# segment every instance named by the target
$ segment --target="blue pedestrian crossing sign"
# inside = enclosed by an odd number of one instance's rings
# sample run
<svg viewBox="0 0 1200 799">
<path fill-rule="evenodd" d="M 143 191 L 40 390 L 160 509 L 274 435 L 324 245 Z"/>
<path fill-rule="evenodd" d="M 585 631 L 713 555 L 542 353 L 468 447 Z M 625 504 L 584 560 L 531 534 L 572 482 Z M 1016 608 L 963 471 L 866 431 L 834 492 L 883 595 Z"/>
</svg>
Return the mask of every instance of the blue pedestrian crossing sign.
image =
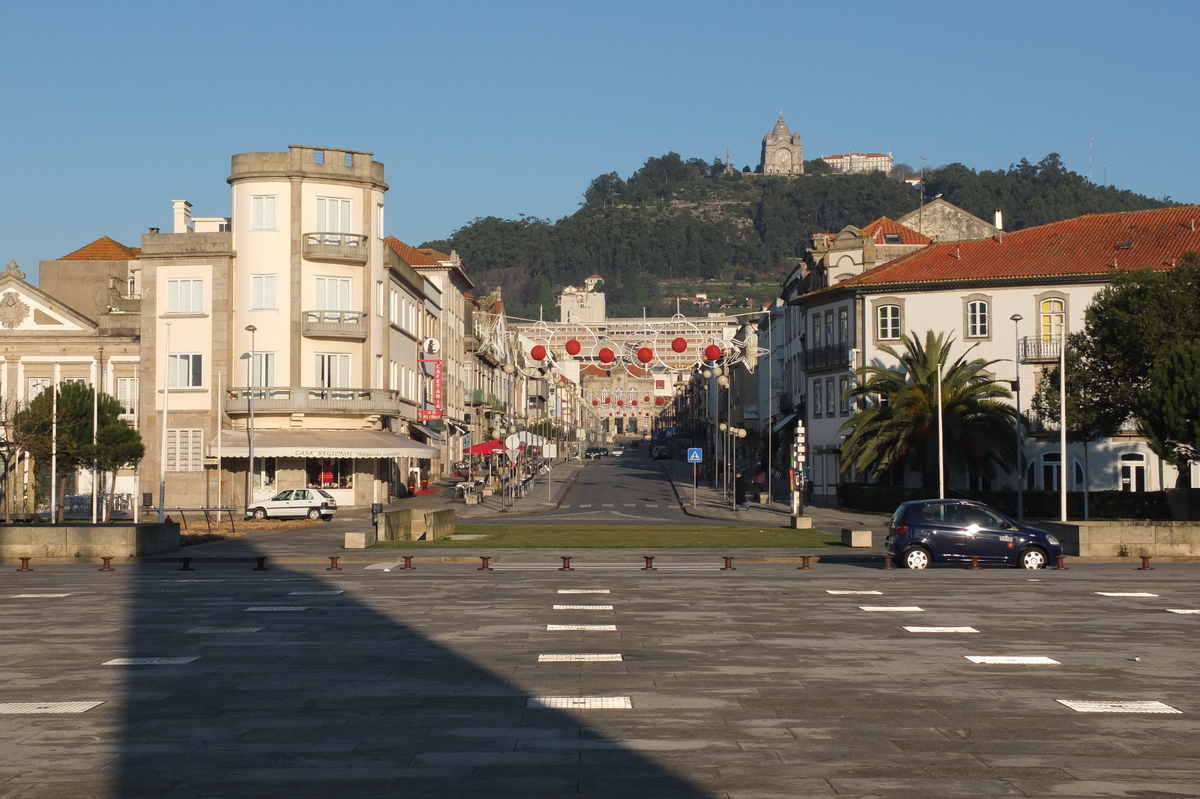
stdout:
<svg viewBox="0 0 1200 799">
<path fill-rule="evenodd" d="M 687 463 L 701 463 L 703 459 L 702 454 L 702 448 L 688 448 L 687 455 Z"/>
</svg>

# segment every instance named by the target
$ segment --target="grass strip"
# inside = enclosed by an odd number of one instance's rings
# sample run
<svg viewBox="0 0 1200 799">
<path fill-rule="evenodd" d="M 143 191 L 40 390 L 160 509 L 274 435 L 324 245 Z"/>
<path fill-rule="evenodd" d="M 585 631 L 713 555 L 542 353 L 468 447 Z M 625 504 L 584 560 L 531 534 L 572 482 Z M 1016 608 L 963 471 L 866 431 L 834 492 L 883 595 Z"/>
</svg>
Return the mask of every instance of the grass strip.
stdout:
<svg viewBox="0 0 1200 799">
<path fill-rule="evenodd" d="M 457 534 L 486 536 L 477 540 L 385 541 L 375 544 L 375 549 L 518 548 L 618 548 L 641 547 L 668 548 L 760 548 L 783 549 L 845 548 L 840 539 L 815 530 L 749 526 L 581 526 L 545 527 L 510 524 L 502 525 L 472 525 L 457 526 Z"/>
</svg>

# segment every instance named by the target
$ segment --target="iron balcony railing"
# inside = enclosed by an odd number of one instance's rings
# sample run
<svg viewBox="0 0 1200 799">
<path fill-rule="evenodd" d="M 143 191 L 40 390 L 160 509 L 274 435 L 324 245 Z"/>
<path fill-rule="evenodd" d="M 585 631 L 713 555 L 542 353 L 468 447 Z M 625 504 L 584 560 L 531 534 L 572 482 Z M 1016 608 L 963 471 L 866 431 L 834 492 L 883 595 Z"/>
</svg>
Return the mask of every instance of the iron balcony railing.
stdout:
<svg viewBox="0 0 1200 799">
<path fill-rule="evenodd" d="M 364 341 L 367 336 L 367 313 L 358 311 L 341 311 L 318 310 L 302 312 L 302 336 L 313 338 L 336 338 Z"/>
<path fill-rule="evenodd" d="M 837 344 L 810 348 L 801 352 L 801 368 L 806 371 L 831 368 L 848 368 L 852 365 L 851 352 L 853 344 L 841 343 Z"/>
<path fill-rule="evenodd" d="M 368 256 L 367 236 L 358 234 L 321 232 L 312 232 L 303 234 L 303 258 L 311 260 L 334 261 L 359 264 L 365 264 Z"/>
<path fill-rule="evenodd" d="M 331 387 L 257 387 L 252 389 L 242 388 L 231 388 L 226 393 L 225 411 L 229 415 L 248 414 L 251 398 L 255 413 L 277 413 L 310 412 L 399 415 L 400 395 L 397 390 Z"/>
<path fill-rule="evenodd" d="M 1020 338 L 1018 342 L 1018 350 L 1020 361 L 1026 363 L 1055 361 L 1059 360 L 1061 353 L 1062 338 L 1058 336 L 1036 336 Z"/>
</svg>

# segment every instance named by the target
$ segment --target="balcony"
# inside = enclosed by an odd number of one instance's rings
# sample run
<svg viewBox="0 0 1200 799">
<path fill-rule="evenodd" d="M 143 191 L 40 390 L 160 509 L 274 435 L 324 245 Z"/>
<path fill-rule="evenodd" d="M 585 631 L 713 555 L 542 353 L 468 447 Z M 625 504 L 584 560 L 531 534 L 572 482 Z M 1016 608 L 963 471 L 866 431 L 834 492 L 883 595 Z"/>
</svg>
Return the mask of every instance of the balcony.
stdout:
<svg viewBox="0 0 1200 799">
<path fill-rule="evenodd" d="M 311 338 L 342 339 L 365 341 L 367 337 L 367 316 L 366 312 L 350 311 L 337 311 L 320 310 L 302 312 L 302 335 Z"/>
<path fill-rule="evenodd" d="M 1058 336 L 1034 337 L 1026 337 L 1019 339 L 1018 353 L 1021 363 L 1055 362 L 1059 360 L 1061 353 L 1061 346 L 1062 338 Z"/>
<path fill-rule="evenodd" d="M 505 410 L 506 404 L 492 394 L 488 393 L 481 389 L 475 389 L 465 391 L 465 404 L 472 407 L 483 406 L 496 410 Z"/>
<path fill-rule="evenodd" d="M 382 389 L 312 387 L 262 387 L 253 389 L 235 388 L 226 391 L 225 413 L 232 415 L 248 414 L 252 394 L 254 413 L 334 413 L 399 416 L 400 395 L 398 391 Z"/>
<path fill-rule="evenodd" d="M 852 366 L 851 350 L 854 343 L 840 343 L 837 344 L 807 349 L 802 352 L 802 361 L 801 368 L 805 371 L 834 368 L 847 369 Z"/>
<path fill-rule="evenodd" d="M 363 235 L 343 233 L 313 232 L 303 234 L 303 257 L 308 260 L 329 261 L 362 265 L 366 263 L 368 256 L 367 237 Z"/>
</svg>

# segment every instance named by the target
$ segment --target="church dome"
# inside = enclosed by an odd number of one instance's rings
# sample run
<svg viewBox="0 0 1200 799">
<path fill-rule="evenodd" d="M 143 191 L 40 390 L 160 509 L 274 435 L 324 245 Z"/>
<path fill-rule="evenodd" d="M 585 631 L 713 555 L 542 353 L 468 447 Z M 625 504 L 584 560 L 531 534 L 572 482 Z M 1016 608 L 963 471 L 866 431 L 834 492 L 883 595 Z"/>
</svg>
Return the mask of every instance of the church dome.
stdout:
<svg viewBox="0 0 1200 799">
<path fill-rule="evenodd" d="M 773 129 L 772 134 L 774 135 L 789 136 L 790 132 L 788 127 L 784 120 L 783 112 L 780 112 L 778 121 Z"/>
</svg>

